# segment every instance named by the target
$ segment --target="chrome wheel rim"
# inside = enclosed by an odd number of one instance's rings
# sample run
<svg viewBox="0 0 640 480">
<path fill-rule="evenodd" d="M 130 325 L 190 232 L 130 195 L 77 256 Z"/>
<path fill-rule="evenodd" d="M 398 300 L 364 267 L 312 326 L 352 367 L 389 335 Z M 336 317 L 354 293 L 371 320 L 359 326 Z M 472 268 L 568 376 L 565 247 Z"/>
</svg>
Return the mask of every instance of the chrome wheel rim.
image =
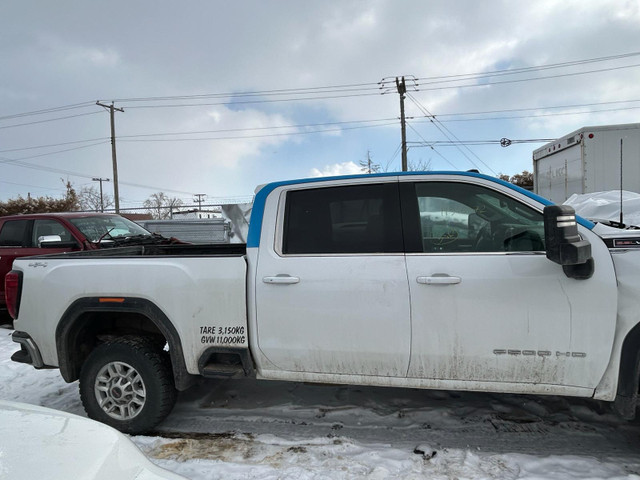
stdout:
<svg viewBox="0 0 640 480">
<path fill-rule="evenodd" d="M 97 402 L 101 409 L 112 418 L 119 420 L 129 420 L 137 416 L 144 407 L 146 399 L 146 391 L 144 382 L 138 371 L 129 364 L 122 362 L 110 362 L 100 369 L 96 378 L 94 389 Z"/>
</svg>

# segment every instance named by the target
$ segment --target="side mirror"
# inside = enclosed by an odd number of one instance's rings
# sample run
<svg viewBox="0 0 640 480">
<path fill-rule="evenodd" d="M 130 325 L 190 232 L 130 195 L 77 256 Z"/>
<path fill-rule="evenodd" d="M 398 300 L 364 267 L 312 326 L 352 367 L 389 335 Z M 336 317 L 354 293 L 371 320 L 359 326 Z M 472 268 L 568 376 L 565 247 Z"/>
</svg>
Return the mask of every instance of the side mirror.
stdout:
<svg viewBox="0 0 640 480">
<path fill-rule="evenodd" d="M 39 236 L 37 240 L 38 246 L 40 248 L 44 248 L 51 247 L 50 243 L 58 243 L 62 241 L 61 237 L 58 235 L 42 235 L 44 236 Z"/>
<path fill-rule="evenodd" d="M 39 248 L 79 248 L 78 244 L 75 240 L 67 241 L 63 241 L 59 235 L 46 235 L 38 237 L 37 242 Z"/>
<path fill-rule="evenodd" d="M 594 269 L 594 264 L 591 254 L 591 246 L 589 242 L 581 238 L 578 232 L 575 211 L 572 207 L 565 205 L 555 205 L 545 207 L 543 212 L 544 218 L 546 254 L 548 259 L 562 266 L 566 275 L 571 278 L 586 279 L 592 276 Z"/>
</svg>

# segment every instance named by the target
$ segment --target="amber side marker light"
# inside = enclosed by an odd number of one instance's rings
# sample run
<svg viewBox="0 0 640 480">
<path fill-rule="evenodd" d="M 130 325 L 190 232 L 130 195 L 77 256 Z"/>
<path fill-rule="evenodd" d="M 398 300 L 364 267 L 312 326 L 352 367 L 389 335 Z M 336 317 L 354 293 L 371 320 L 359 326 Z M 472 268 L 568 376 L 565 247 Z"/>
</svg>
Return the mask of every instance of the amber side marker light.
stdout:
<svg viewBox="0 0 640 480">
<path fill-rule="evenodd" d="M 99 298 L 99 303 L 122 303 L 126 300 L 124 298 L 106 297 L 101 297 L 103 298 Z"/>
</svg>

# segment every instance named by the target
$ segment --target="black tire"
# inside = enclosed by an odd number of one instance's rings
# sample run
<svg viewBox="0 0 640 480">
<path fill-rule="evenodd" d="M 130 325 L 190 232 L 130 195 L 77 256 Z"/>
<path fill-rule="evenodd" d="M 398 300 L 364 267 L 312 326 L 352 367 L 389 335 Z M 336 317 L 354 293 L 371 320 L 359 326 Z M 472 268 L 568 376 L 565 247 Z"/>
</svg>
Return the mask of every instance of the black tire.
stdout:
<svg viewBox="0 0 640 480">
<path fill-rule="evenodd" d="M 174 384 L 169 356 L 150 341 L 140 337 L 121 337 L 100 345 L 91 352 L 81 368 L 79 385 L 81 401 L 89 417 L 129 434 L 142 434 L 153 428 L 169 414 L 175 404 L 177 393 Z"/>
</svg>

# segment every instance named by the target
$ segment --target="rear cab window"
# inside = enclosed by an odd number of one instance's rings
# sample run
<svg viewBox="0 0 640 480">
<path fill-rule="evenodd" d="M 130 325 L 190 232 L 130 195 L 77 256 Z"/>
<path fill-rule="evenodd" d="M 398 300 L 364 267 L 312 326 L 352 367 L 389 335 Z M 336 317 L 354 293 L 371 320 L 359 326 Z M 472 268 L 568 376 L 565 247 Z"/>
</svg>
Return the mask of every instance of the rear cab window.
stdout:
<svg viewBox="0 0 640 480">
<path fill-rule="evenodd" d="M 398 184 L 394 183 L 379 183 L 381 184 L 338 186 L 334 187 L 312 188 L 287 192 L 282 247 L 282 254 L 357 254 L 380 253 L 399 253 L 403 251 L 403 243 Z"/>
<path fill-rule="evenodd" d="M 0 247 L 28 247 L 28 231 L 30 220 L 9 220 L 4 222 L 0 228 Z"/>
</svg>

